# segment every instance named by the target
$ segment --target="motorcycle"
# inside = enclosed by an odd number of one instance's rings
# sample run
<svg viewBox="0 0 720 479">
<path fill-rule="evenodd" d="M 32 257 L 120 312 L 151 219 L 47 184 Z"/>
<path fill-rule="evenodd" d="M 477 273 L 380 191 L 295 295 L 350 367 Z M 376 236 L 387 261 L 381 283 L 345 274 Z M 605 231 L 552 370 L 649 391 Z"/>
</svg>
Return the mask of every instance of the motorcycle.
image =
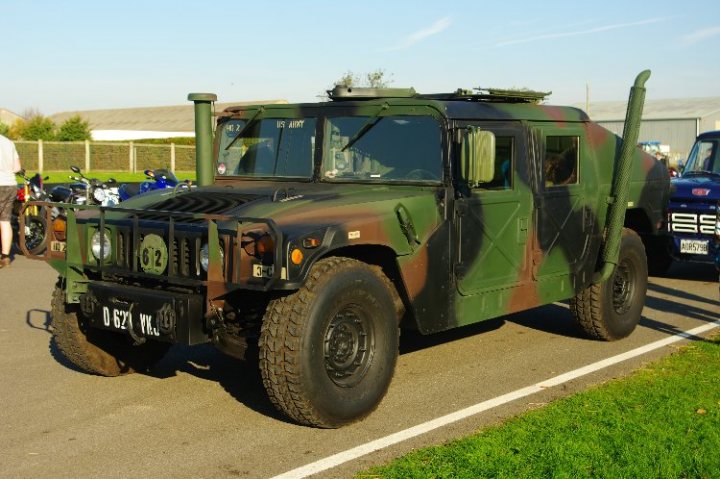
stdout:
<svg viewBox="0 0 720 479">
<path fill-rule="evenodd" d="M 43 187 L 43 182 L 49 177 L 42 177 L 38 172 L 31 177 L 25 176 L 25 170 L 15 173 L 23 179 L 23 184 L 18 186 L 16 199 L 13 206 L 12 220 L 14 235 L 14 242 L 16 249 L 20 250 L 20 240 L 24 241 L 26 249 L 32 254 L 37 255 L 43 253 L 47 246 L 47 228 L 45 211 L 36 205 L 26 206 L 28 201 L 46 201 L 51 200 Z M 19 219 L 22 214 L 24 218 L 24 228 L 22 233 L 19 229 Z"/>
<path fill-rule="evenodd" d="M 155 170 L 147 169 L 143 171 L 148 179 L 139 184 L 132 184 L 128 183 L 120 185 L 119 190 L 119 196 L 121 201 L 125 201 L 131 197 L 151 191 L 168 188 L 174 188 L 183 183 L 190 185 L 188 180 L 181 182 L 172 171 L 165 169 L 159 169 Z"/>
<path fill-rule="evenodd" d="M 69 179 L 76 181 L 67 185 L 58 185 L 52 188 L 49 194 L 50 198 L 53 202 L 83 205 L 86 204 L 93 204 L 105 206 L 114 206 L 120 201 L 115 180 L 111 178 L 105 182 L 94 178 L 89 178 L 83 175 L 79 167 L 75 166 L 71 166 L 71 170 L 78 176 L 69 175 Z M 53 212 L 53 217 L 57 216 L 58 212 Z"/>
</svg>

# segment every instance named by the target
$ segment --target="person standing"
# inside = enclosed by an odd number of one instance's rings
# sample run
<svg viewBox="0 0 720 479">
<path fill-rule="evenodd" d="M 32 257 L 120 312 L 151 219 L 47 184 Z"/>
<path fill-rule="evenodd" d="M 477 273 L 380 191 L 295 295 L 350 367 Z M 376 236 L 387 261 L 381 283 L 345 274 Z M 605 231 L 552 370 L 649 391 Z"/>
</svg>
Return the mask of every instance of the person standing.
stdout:
<svg viewBox="0 0 720 479">
<path fill-rule="evenodd" d="M 13 234 L 11 223 L 11 219 L 13 204 L 17 194 L 17 183 L 15 177 L 15 173 L 21 170 L 19 156 L 13 142 L 4 136 L 0 134 L 0 247 L 1 251 L 0 262 L 0 268 L 9 267 L 11 262 L 10 255 Z"/>
</svg>

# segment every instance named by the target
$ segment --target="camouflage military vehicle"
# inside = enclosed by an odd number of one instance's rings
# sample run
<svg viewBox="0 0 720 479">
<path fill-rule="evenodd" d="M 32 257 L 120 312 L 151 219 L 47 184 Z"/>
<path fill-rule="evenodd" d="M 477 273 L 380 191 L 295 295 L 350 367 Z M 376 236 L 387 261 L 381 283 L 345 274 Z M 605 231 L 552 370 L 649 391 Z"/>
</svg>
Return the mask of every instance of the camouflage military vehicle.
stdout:
<svg viewBox="0 0 720 479">
<path fill-rule="evenodd" d="M 54 223 L 51 247 L 44 257 L 60 274 L 52 303 L 53 334 L 60 351 L 78 367 L 95 374 L 113 376 L 146 369 L 158 362 L 173 342 L 189 345 L 210 342 L 232 356 L 258 355 L 263 382 L 272 403 L 295 422 L 320 427 L 336 427 L 362 418 L 376 408 L 389 386 L 397 360 L 400 326 L 429 334 L 566 299 L 581 328 L 594 338 L 614 340 L 631 334 L 640 317 L 646 292 L 647 268 L 643 238 L 651 240 L 661 222 L 668 193 L 668 170 L 635 147 L 647 72 L 642 73 L 632 91 L 626 140 L 622 141 L 575 108 L 540 105 L 541 94 L 507 91 L 458 91 L 446 94 L 419 94 L 411 89 L 334 89 L 328 102 L 238 107 L 219 112 L 213 134 L 211 115 L 213 94 L 190 94 L 196 109 L 198 187 L 151 192 L 114 208 L 92 207 L 68 212 L 67 221 Z"/>
</svg>

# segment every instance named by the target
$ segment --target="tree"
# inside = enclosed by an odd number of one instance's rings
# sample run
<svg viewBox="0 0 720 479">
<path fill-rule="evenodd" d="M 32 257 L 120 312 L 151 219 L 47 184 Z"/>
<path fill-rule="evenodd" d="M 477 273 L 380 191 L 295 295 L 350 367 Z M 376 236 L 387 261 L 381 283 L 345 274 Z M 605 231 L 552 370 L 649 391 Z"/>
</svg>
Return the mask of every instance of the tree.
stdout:
<svg viewBox="0 0 720 479">
<path fill-rule="evenodd" d="M 92 138 L 89 122 L 85 121 L 78 115 L 74 115 L 66 120 L 59 128 L 56 136 L 56 140 L 61 141 L 78 141 L 91 140 Z"/>
<path fill-rule="evenodd" d="M 385 88 L 393 81 L 385 77 L 386 73 L 384 69 L 378 69 L 364 75 L 364 79 L 359 75 L 354 73 L 351 71 L 347 71 L 340 79 L 336 81 L 334 85 L 349 87 Z"/>
<path fill-rule="evenodd" d="M 10 128 L 10 126 L 2 122 L 0 122 L 0 135 L 6 136 L 7 138 Z"/>
<path fill-rule="evenodd" d="M 40 114 L 35 114 L 26 120 L 19 120 L 12 126 L 16 131 L 17 136 L 23 140 L 34 141 L 40 140 L 49 141 L 53 140 L 55 137 L 56 124 L 50 119 Z"/>
<path fill-rule="evenodd" d="M 392 81 L 390 78 L 386 77 L 386 70 L 380 69 L 367 73 L 362 76 L 349 70 L 345 73 L 337 80 L 333 84 L 328 90 L 332 90 L 335 86 L 352 87 L 387 88 Z M 328 100 L 328 95 L 324 93 L 317 96 L 323 100 Z"/>
</svg>

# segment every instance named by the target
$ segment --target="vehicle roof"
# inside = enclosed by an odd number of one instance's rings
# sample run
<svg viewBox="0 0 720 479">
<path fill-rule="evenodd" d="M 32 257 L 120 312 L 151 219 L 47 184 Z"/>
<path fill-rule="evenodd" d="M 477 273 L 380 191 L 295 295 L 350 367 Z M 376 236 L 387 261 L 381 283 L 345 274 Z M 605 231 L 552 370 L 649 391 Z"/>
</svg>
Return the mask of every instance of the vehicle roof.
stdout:
<svg viewBox="0 0 720 479">
<path fill-rule="evenodd" d="M 699 134 L 697 138 L 698 139 L 715 138 L 720 137 L 720 130 L 716 130 L 712 131 L 707 131 Z"/>
<path fill-rule="evenodd" d="M 302 112 L 306 115 L 318 114 L 317 109 L 346 109 L 357 110 L 359 114 L 365 114 L 384 105 L 399 107 L 426 106 L 438 111 L 441 115 L 451 120 L 486 120 L 491 121 L 514 120 L 568 122 L 585 122 L 590 120 L 586 112 L 574 107 L 528 103 L 464 100 L 454 100 L 420 97 L 416 98 L 382 98 L 352 101 L 273 105 L 263 105 L 265 112 L 262 116 L 267 117 L 273 113 L 279 113 L 291 111 Z M 227 107 L 223 116 L 229 116 L 246 111 L 253 112 L 257 110 L 259 106 Z"/>
</svg>

